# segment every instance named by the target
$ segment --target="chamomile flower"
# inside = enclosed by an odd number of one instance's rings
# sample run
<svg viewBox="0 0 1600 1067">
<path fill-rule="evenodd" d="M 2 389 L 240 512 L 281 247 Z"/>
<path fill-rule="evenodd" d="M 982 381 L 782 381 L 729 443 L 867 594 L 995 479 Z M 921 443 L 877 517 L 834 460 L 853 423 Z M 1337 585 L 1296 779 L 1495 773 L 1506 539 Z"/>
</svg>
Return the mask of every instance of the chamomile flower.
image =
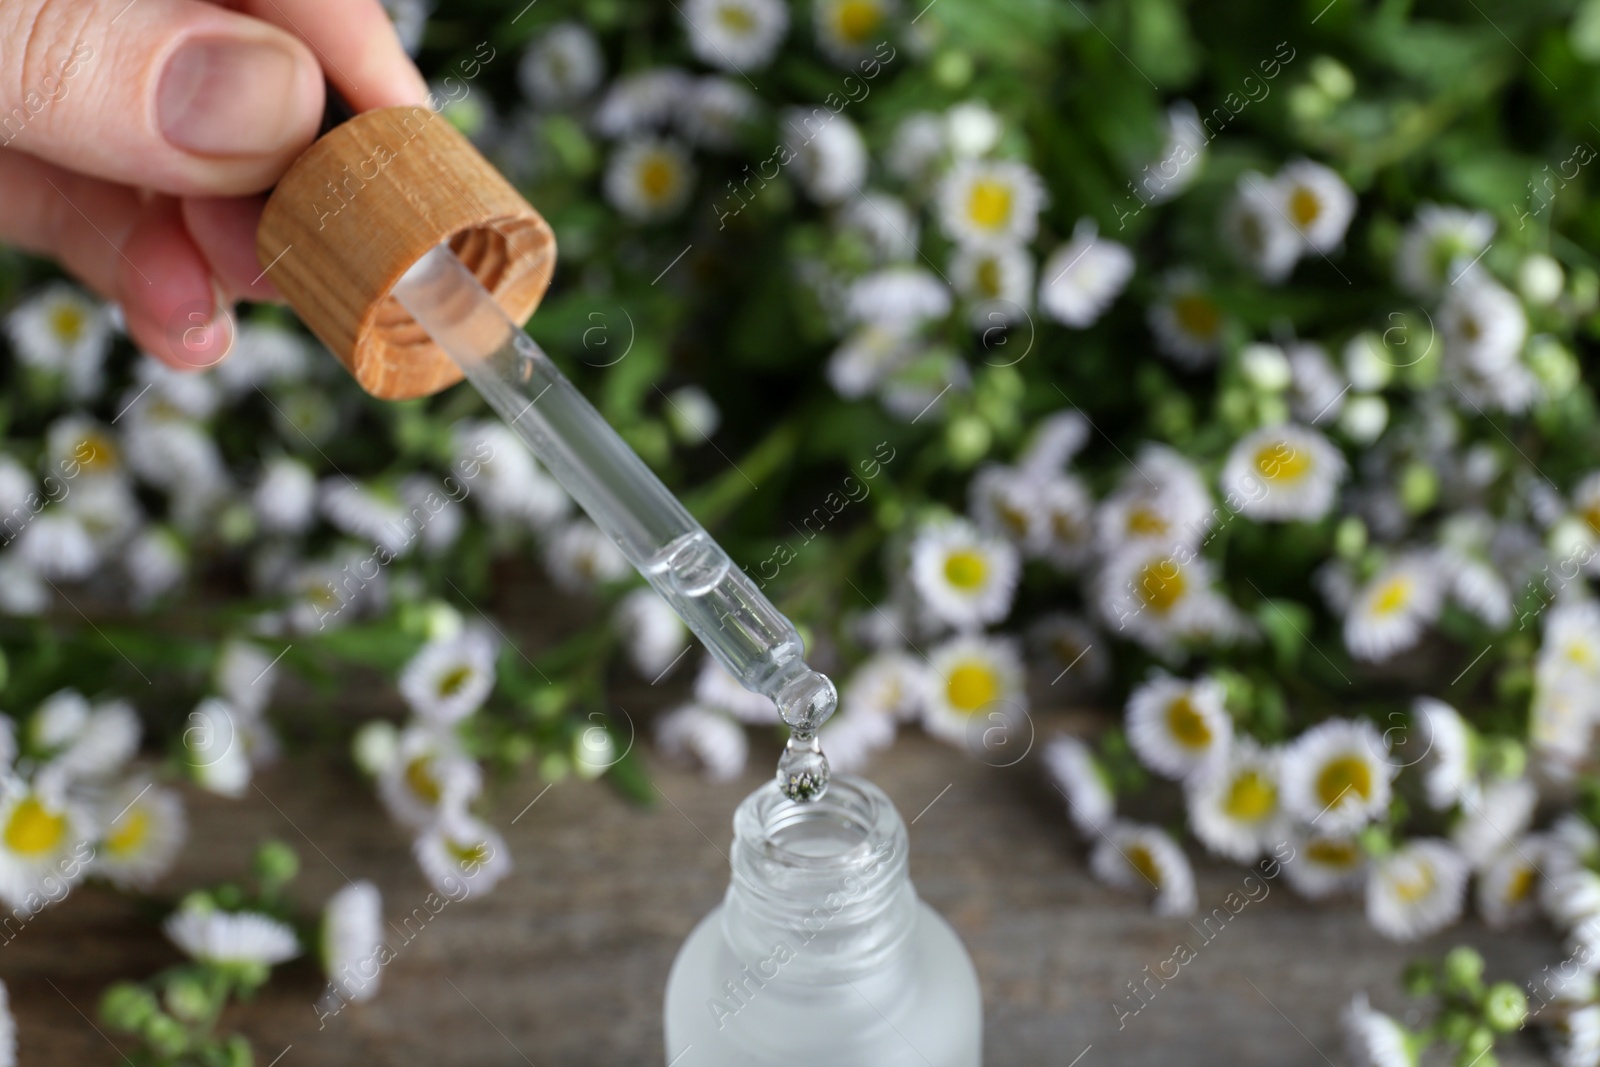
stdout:
<svg viewBox="0 0 1600 1067">
<path fill-rule="evenodd" d="M 890 649 L 876 653 L 857 668 L 839 694 L 841 711 L 884 716 L 897 721 L 907 721 L 920 717 L 929 681 L 926 666 L 920 659 L 902 651 Z"/>
<path fill-rule="evenodd" d="M 1046 773 L 1051 783 L 1066 799 L 1069 816 L 1082 834 L 1089 837 L 1111 826 L 1115 818 L 1115 798 L 1105 773 L 1087 746 L 1077 738 L 1060 736 L 1046 743 L 1041 752 Z"/>
<path fill-rule="evenodd" d="M 1538 802 L 1538 791 L 1534 783 L 1525 778 L 1494 780 L 1485 785 L 1480 797 L 1465 799 L 1459 818 L 1451 830 L 1451 841 L 1474 869 L 1482 867 L 1511 842 L 1524 835 L 1529 828 Z"/>
<path fill-rule="evenodd" d="M 785 0 L 688 0 L 682 12 L 687 27 L 691 49 L 697 58 L 710 65 L 733 71 L 759 70 L 770 63 L 788 29 L 788 9 Z"/>
<path fill-rule="evenodd" d="M 272 533 L 295 534 L 304 532 L 315 520 L 316 480 L 310 469 L 299 461 L 285 457 L 275 457 L 265 464 L 262 475 L 251 497 L 252 508 L 257 522 L 262 529 Z"/>
<path fill-rule="evenodd" d="M 1324 165 L 1301 158 L 1284 166 L 1274 180 L 1273 185 L 1281 211 L 1309 250 L 1324 254 L 1337 250 L 1355 213 L 1356 200 L 1354 193 L 1338 174 Z"/>
<path fill-rule="evenodd" d="M 907 332 L 927 322 L 941 319 L 949 313 L 952 301 L 949 288 L 929 271 L 916 266 L 894 266 L 873 272 L 852 283 L 846 295 L 846 312 L 854 322 L 873 324 L 894 331 Z"/>
<path fill-rule="evenodd" d="M 1049 414 L 1036 425 L 1025 447 L 1018 458 L 1018 466 L 1031 474 L 1044 475 L 1059 474 L 1087 443 L 1090 432 L 1090 426 L 1086 417 L 1074 407 Z"/>
<path fill-rule="evenodd" d="M 1543 842 L 1530 834 L 1500 849 L 1479 874 L 1476 887 L 1477 912 L 1491 928 L 1500 929 L 1519 924 L 1537 916 L 1539 902 L 1538 885 L 1540 877 L 1539 863 Z"/>
<path fill-rule="evenodd" d="M 824 204 L 838 204 L 853 194 L 858 194 L 867 175 L 868 153 L 861 134 L 853 121 L 819 106 L 809 111 L 800 108 L 792 109 L 785 116 L 783 128 L 788 131 L 787 149 L 793 156 L 793 167 L 803 189 L 814 201 Z"/>
<path fill-rule="evenodd" d="M 946 149 L 946 125 L 935 113 L 917 110 L 899 121 L 893 132 L 885 156 L 885 165 L 890 174 L 906 183 L 919 184 L 927 179 Z"/>
<path fill-rule="evenodd" d="M 341 476 L 333 475 L 323 480 L 318 489 L 320 510 L 329 523 L 346 534 L 381 547 L 396 558 L 409 553 L 413 540 L 406 528 L 407 513 L 391 493 L 356 484 Z"/>
<path fill-rule="evenodd" d="M 678 123 L 685 137 L 696 146 L 718 151 L 731 149 L 737 142 L 740 131 L 758 112 L 759 106 L 755 96 L 744 86 L 726 77 L 706 76 L 695 80 L 682 97 Z"/>
<path fill-rule="evenodd" d="M 1095 517 L 1096 537 L 1101 551 L 1112 554 L 1128 546 L 1139 545 L 1168 548 L 1179 545 L 1197 547 L 1213 521 L 1212 497 L 1198 469 L 1178 452 L 1165 446 L 1149 444 L 1142 447 L 1115 491 L 1103 501 Z"/>
<path fill-rule="evenodd" d="M 679 214 L 688 200 L 694 181 L 694 168 L 687 150 L 674 139 L 642 136 L 624 142 L 613 154 L 605 172 L 603 186 L 606 197 L 619 212 L 632 221 L 644 223 L 662 220 Z"/>
<path fill-rule="evenodd" d="M 754 725 L 778 724 L 781 720 L 776 704 L 770 697 L 747 689 L 713 657 L 707 656 L 702 662 L 702 666 L 694 685 L 694 699 L 704 706 L 725 711 L 740 721 Z"/>
<path fill-rule="evenodd" d="M 245 964 L 271 967 L 299 955 L 301 949 L 293 930 L 282 922 L 257 912 L 227 912 L 190 899 L 166 919 L 163 928 L 169 939 L 195 960 L 224 966 Z"/>
<path fill-rule="evenodd" d="M 1287 812 L 1326 835 L 1354 831 L 1382 813 L 1389 803 L 1394 772 L 1387 743 L 1370 722 L 1331 718 L 1302 733 L 1285 750 L 1282 762 L 1283 802 Z"/>
<path fill-rule="evenodd" d="M 1472 788 L 1473 752 L 1474 739 L 1472 729 L 1452 706 L 1434 698 L 1420 697 L 1413 702 L 1413 722 L 1420 735 L 1415 742 L 1408 738 L 1401 754 L 1409 761 L 1413 752 L 1421 767 L 1428 804 L 1436 810 L 1446 810 L 1458 803 L 1467 789 Z M 1413 743 L 1421 743 L 1419 748 L 1411 749 Z"/>
<path fill-rule="evenodd" d="M 1210 766 L 1225 755 L 1232 740 L 1232 721 L 1224 705 L 1225 694 L 1221 684 L 1207 677 L 1191 681 L 1160 675 L 1139 686 L 1130 695 L 1126 710 L 1126 730 L 1131 747 L 1146 766 L 1167 778 L 1184 779 Z"/>
<path fill-rule="evenodd" d="M 1105 638 L 1086 620 L 1078 616 L 1061 613 L 1050 613 L 1039 618 L 1029 627 L 1027 638 L 1030 646 L 1040 654 L 1039 661 L 1045 665 L 1053 687 L 1059 683 L 1070 692 L 1094 691 L 1104 684 L 1111 670 L 1111 661 Z"/>
<path fill-rule="evenodd" d="M 1247 171 L 1239 177 L 1233 199 L 1222 219 L 1223 234 L 1240 260 L 1265 282 L 1272 284 L 1280 283 L 1289 276 L 1303 249 L 1303 242 L 1280 203 L 1278 193 L 1271 181 L 1257 172 Z"/>
<path fill-rule="evenodd" d="M 951 744 L 967 745 L 975 723 L 985 722 L 991 713 L 1026 710 L 1027 700 L 1024 669 L 1020 657 L 1011 643 L 1003 639 L 973 635 L 955 637 L 934 649 L 929 658 L 928 692 L 923 708 L 923 724 L 928 733 Z"/>
<path fill-rule="evenodd" d="M 102 806 L 105 812 L 99 842 L 95 849 L 94 870 L 121 888 L 144 888 L 159 880 L 171 867 L 187 836 L 187 822 L 181 797 L 174 791 L 133 780 L 110 794 Z"/>
<path fill-rule="evenodd" d="M 974 328 L 981 330 L 997 325 L 1009 325 L 1026 319 L 1034 281 L 1034 263 L 1024 246 L 1011 244 L 959 247 L 950 264 L 951 282 L 970 304 L 969 321 Z"/>
<path fill-rule="evenodd" d="M 687 646 L 688 634 L 682 621 L 671 607 L 651 588 L 640 588 L 630 592 L 619 601 L 613 619 L 630 661 L 640 676 L 653 682 L 665 676 L 678 662 Z"/>
<path fill-rule="evenodd" d="M 1450 273 L 1458 260 L 1469 263 L 1482 252 L 1493 238 L 1496 224 L 1488 214 L 1450 206 L 1423 204 L 1403 235 L 1396 255 L 1395 270 L 1396 278 L 1401 287 L 1420 299 L 1438 295 L 1454 275 Z"/>
<path fill-rule="evenodd" d="M 1392 1017 L 1371 1007 L 1366 992 L 1358 992 L 1342 1014 L 1341 1021 L 1347 1055 L 1356 1067 L 1417 1067 L 1423 1042 Z"/>
<path fill-rule="evenodd" d="M 1334 505 L 1336 494 L 1347 468 L 1343 455 L 1321 434 L 1306 427 L 1287 424 L 1255 430 L 1238 441 L 1230 451 L 1220 479 L 1224 495 L 1239 500 L 1238 511 L 1252 519 L 1272 521 L 1316 521 L 1327 515 Z"/>
<path fill-rule="evenodd" d="M 285 327 L 243 322 L 237 327 L 235 343 L 227 358 L 202 377 L 214 381 L 224 395 L 236 399 L 259 388 L 292 385 L 305 379 L 311 365 L 312 355 L 303 336 Z M 191 378 L 197 377 L 186 372 L 177 372 Z"/>
<path fill-rule="evenodd" d="M 895 719 L 891 716 L 864 711 L 858 707 L 842 711 L 831 717 L 818 732 L 819 742 L 826 753 L 832 772 L 855 774 L 865 770 L 875 754 L 893 744 L 897 731 Z"/>
<path fill-rule="evenodd" d="M 813 11 L 818 44 L 828 56 L 841 65 L 851 65 L 887 41 L 891 31 L 890 22 L 898 7 L 896 0 L 815 0 Z"/>
<path fill-rule="evenodd" d="M 400 675 L 398 687 L 409 706 L 423 720 L 439 726 L 451 725 L 477 710 L 493 689 L 495 681 L 495 642 L 485 630 L 467 629 L 452 638 L 429 642 L 407 663 Z"/>
<path fill-rule="evenodd" d="M 1306 425 L 1321 425 L 1337 419 L 1349 386 L 1321 345 L 1301 341 L 1285 348 L 1291 371 L 1290 396 L 1292 414 Z"/>
<path fill-rule="evenodd" d="M 847 399 L 858 399 L 873 393 L 888 375 L 905 364 L 914 354 L 914 348 L 906 331 L 898 326 L 891 327 L 869 322 L 852 331 L 831 355 L 825 369 L 825 374 L 830 384 L 839 395 Z"/>
<path fill-rule="evenodd" d="M 695 704 L 686 704 L 660 718 L 655 726 L 657 744 L 668 758 L 690 762 L 700 767 L 708 780 L 715 782 L 731 781 L 743 773 L 748 753 L 748 740 L 742 727 L 727 715 Z"/>
<path fill-rule="evenodd" d="M 89 813 L 62 796 L 58 789 L 31 787 L 14 780 L 3 784 L 0 794 L 0 901 L 27 915 L 44 908 L 46 901 L 59 900 L 61 888 L 80 880 L 93 853 L 89 843 L 93 835 L 93 820 Z"/>
<path fill-rule="evenodd" d="M 1083 329 L 1095 323 L 1123 291 L 1134 270 L 1134 257 L 1127 247 L 1117 242 L 1099 237 L 1093 221 L 1086 218 L 1077 222 L 1072 240 L 1054 251 L 1044 263 L 1039 275 L 1038 305 L 1043 312 L 1060 323 L 1075 329 Z"/>
<path fill-rule="evenodd" d="M 613 138 L 634 136 L 649 131 L 662 129 L 679 114 L 684 97 L 692 83 L 691 76 L 681 69 L 665 67 L 644 70 L 619 78 L 612 84 L 596 109 L 593 118 L 594 127 L 603 136 Z"/>
<path fill-rule="evenodd" d="M 1152 203 L 1163 203 L 1175 198 L 1190 186 L 1202 169 L 1211 135 L 1205 129 L 1193 104 L 1184 99 L 1170 106 L 1165 117 L 1165 140 L 1159 156 L 1152 164 L 1143 169 L 1147 177 L 1139 183 L 1144 192 L 1139 198 Z M 1154 176 L 1148 174 L 1152 167 L 1158 172 Z"/>
<path fill-rule="evenodd" d="M 1291 887 L 1304 897 L 1315 900 L 1352 890 L 1362 884 L 1367 862 L 1363 849 L 1354 836 L 1311 832 L 1291 835 L 1293 858 L 1283 861 L 1283 872 Z"/>
<path fill-rule="evenodd" d="M 966 160 L 957 164 L 945 178 L 938 192 L 938 210 L 942 229 L 961 245 L 1000 246 L 1029 242 L 1036 233 L 1038 215 L 1046 200 L 1044 186 L 1036 172 L 1020 162 L 1001 160 Z"/>
<path fill-rule="evenodd" d="M 1148 543 L 1130 546 L 1108 558 L 1097 580 L 1097 605 L 1108 629 L 1125 635 L 1153 652 L 1170 653 L 1180 642 L 1204 638 L 1226 642 L 1243 632 L 1243 623 L 1236 610 L 1214 588 L 1210 562 L 1181 547 L 1178 551 Z"/>
<path fill-rule="evenodd" d="M 479 891 L 488 891 L 511 871 L 511 859 L 509 850 L 502 836 L 486 823 L 460 811 L 446 811 L 415 840 L 413 853 L 422 871 L 436 890 L 447 894 L 464 880 Z"/>
<path fill-rule="evenodd" d="M 980 468 L 969 483 L 969 513 L 979 529 L 988 534 L 1006 537 L 1028 552 L 1039 551 L 1049 539 L 1048 516 L 1039 499 L 1040 478 L 1021 468 L 991 464 Z"/>
<path fill-rule="evenodd" d="M 1154 892 L 1156 914 L 1180 917 L 1192 913 L 1198 904 L 1193 871 L 1186 856 L 1168 834 L 1158 828 L 1129 823 L 1115 823 L 1104 830 L 1090 857 L 1090 868 L 1095 877 L 1108 884 L 1119 888 Z"/>
<path fill-rule="evenodd" d="M 198 785 L 211 792 L 236 798 L 244 795 L 251 779 L 252 766 L 241 722 L 243 716 L 222 699 L 206 698 L 189 715 L 181 737 L 186 765 Z"/>
<path fill-rule="evenodd" d="M 517 73 L 519 86 L 534 103 L 549 107 L 559 107 L 585 98 L 599 86 L 604 77 L 604 60 L 597 40 L 587 27 L 574 22 L 560 22 L 543 31 L 528 48 L 520 61 Z"/>
<path fill-rule="evenodd" d="M 1588 1004 L 1558 1016 L 1547 1032 L 1553 1058 L 1558 1067 L 1596 1067 L 1600 1062 L 1600 1004 Z"/>
<path fill-rule="evenodd" d="M 465 755 L 454 737 L 424 727 L 412 726 L 401 732 L 394 759 L 378 776 L 378 793 L 390 815 L 402 825 L 422 827 L 436 820 L 442 811 L 461 806 L 475 798 L 481 790 L 482 776 L 478 764 Z"/>
<path fill-rule="evenodd" d="M 1398 941 L 1416 940 L 1441 930 L 1458 920 L 1463 909 L 1470 870 L 1466 860 L 1449 843 L 1436 839 L 1420 838 L 1405 842 L 1393 852 L 1374 861 L 1368 875 L 1366 905 L 1368 920 L 1380 934 Z"/>
<path fill-rule="evenodd" d="M 72 689 L 63 689 L 49 696 L 38 705 L 28 720 L 26 737 L 31 746 L 53 755 L 69 746 L 82 733 L 91 713 L 91 704 L 82 694 Z"/>
<path fill-rule="evenodd" d="M 111 344 L 111 325 L 105 307 L 73 286 L 58 282 L 43 288 L 15 308 L 5 320 L 5 329 L 20 362 L 33 368 L 59 375 L 66 381 L 71 395 L 79 400 L 92 398 L 100 389 L 102 364 Z"/>
<path fill-rule="evenodd" d="M 454 468 L 471 488 L 480 508 L 489 520 L 522 520 L 536 529 L 544 529 L 565 517 L 571 509 L 571 498 L 538 464 L 523 442 L 500 420 L 463 421 L 453 429 Z"/>
<path fill-rule="evenodd" d="M 344 886 L 335 892 L 324 907 L 320 930 L 320 956 L 330 983 L 342 997 L 354 1002 L 366 1002 L 376 996 L 381 979 L 380 950 L 384 944 L 381 894 L 372 881 L 362 880 Z"/>
<path fill-rule="evenodd" d="M 1239 739 L 1223 757 L 1189 780 L 1187 791 L 1189 823 L 1197 838 L 1215 853 L 1241 863 L 1252 863 L 1264 850 L 1286 838 L 1286 821 L 1281 796 L 1278 754 L 1246 738 Z"/>
<path fill-rule="evenodd" d="M 141 723 L 131 704 L 122 700 L 111 700 L 95 704 L 71 740 L 50 759 L 47 767 L 67 781 L 90 781 L 106 777 L 117 771 L 137 752 L 142 731 Z"/>
<path fill-rule="evenodd" d="M 1225 315 L 1197 274 L 1188 270 L 1177 270 L 1168 273 L 1163 281 L 1161 298 L 1148 311 L 1148 322 L 1160 350 L 1181 367 L 1192 370 L 1207 366 L 1214 362 L 1221 345 Z"/>
<path fill-rule="evenodd" d="M 984 535 L 964 519 L 925 525 L 911 545 L 910 579 L 921 601 L 934 616 L 951 627 L 966 630 L 1001 621 L 1009 611 L 1020 571 L 1020 561 L 1015 548 L 1004 540 Z"/>
<path fill-rule="evenodd" d="M 92 419 L 81 416 L 66 416 L 52 423 L 46 434 L 46 455 L 51 471 L 78 472 L 73 476 L 94 479 L 118 476 L 124 472 L 124 455 L 114 431 Z"/>
<path fill-rule="evenodd" d="M 183 541 L 176 532 L 166 526 L 151 526 L 136 534 L 123 551 L 123 566 L 131 587 L 131 600 L 136 607 L 147 607 L 179 586 L 186 575 L 188 559 Z"/>
<path fill-rule="evenodd" d="M 1347 648 L 1356 659 L 1374 662 L 1386 659 L 1417 644 L 1427 626 L 1437 618 L 1442 608 L 1445 589 L 1438 565 L 1432 557 L 1412 552 L 1396 558 L 1355 591 L 1344 621 L 1344 637 Z"/>
<path fill-rule="evenodd" d="M 870 189 L 860 196 L 849 199 L 839 210 L 838 223 L 842 230 L 859 236 L 864 241 L 875 258 L 884 263 L 909 262 L 918 256 L 919 223 L 917 217 L 901 198 Z"/>
<path fill-rule="evenodd" d="M 552 580 L 562 589 L 571 593 L 587 591 L 593 587 L 619 581 L 631 572 L 630 566 L 618 547 L 590 520 L 583 518 L 568 523 L 552 536 L 546 546 L 544 556 L 545 566 Z"/>
<path fill-rule="evenodd" d="M 1519 299 L 1484 273 L 1471 272 L 1450 286 L 1438 313 L 1437 324 L 1446 359 L 1452 364 L 1482 374 L 1490 374 L 1515 362 L 1527 338 L 1528 326 L 1526 314 Z"/>
</svg>

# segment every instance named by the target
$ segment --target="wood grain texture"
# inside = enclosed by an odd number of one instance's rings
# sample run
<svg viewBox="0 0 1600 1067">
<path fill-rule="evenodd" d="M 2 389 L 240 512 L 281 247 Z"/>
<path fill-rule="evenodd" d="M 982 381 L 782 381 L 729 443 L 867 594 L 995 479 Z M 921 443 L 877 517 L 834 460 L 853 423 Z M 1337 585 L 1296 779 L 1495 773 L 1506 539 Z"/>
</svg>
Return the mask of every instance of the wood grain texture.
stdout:
<svg viewBox="0 0 1600 1067">
<path fill-rule="evenodd" d="M 555 264 L 555 238 L 542 217 L 446 119 L 425 108 L 398 107 L 365 112 L 338 126 L 314 143 L 291 167 L 270 196 L 257 231 L 257 256 L 265 272 L 306 324 L 372 395 L 391 400 L 430 395 L 460 380 L 460 371 L 389 295 L 400 275 L 436 244 L 447 240 L 516 322 L 526 323 L 547 289 Z"/>
<path fill-rule="evenodd" d="M 1394 982 L 1405 960 L 1465 939 L 1486 949 L 1492 976 L 1523 976 L 1560 957 L 1549 930 L 1493 934 L 1474 922 L 1419 946 L 1395 946 L 1371 932 L 1355 900 L 1314 908 L 1277 885 L 1206 945 L 1183 920 L 1154 917 L 1141 899 L 1094 883 L 1057 797 L 1040 786 L 1029 764 L 998 771 L 914 733 L 902 738 L 873 773 L 910 822 L 911 870 L 919 892 L 951 920 L 969 947 L 984 985 L 986 1067 L 1066 1067 L 1088 1047 L 1077 1067 L 1345 1064 L 1336 1016 L 1355 989 L 1369 989 L 1379 1007 L 1404 1010 Z M 316 966 L 304 959 L 282 968 L 265 991 L 227 1019 L 252 1037 L 262 1067 L 283 1053 L 279 1067 L 441 1065 L 570 1067 L 663 1064 L 660 997 L 680 940 L 724 892 L 733 807 L 761 778 L 778 747 L 763 740 L 743 781 L 716 787 L 671 767 L 653 766 L 662 797 L 652 810 L 635 809 L 603 785 L 568 779 L 548 789 L 531 777 L 496 787 L 493 819 L 508 837 L 517 868 L 493 893 L 449 905 L 398 951 L 375 1003 L 347 1009 L 320 1029 L 312 1004 L 322 985 Z M 272 834 L 296 844 L 305 863 L 296 893 L 314 907 L 348 878 L 374 878 L 383 889 L 387 917 L 396 921 L 427 895 L 404 838 L 346 767 L 294 760 L 265 775 L 242 802 L 191 795 L 195 838 L 166 889 L 240 875 L 257 840 Z M 134 904 L 103 890 L 84 887 L 0 950 L 0 963 L 20 1024 L 23 1064 L 114 1064 L 116 1036 L 99 1034 L 90 1022 L 99 992 L 115 977 L 150 973 L 178 958 Z M 1181 939 L 1198 946 L 1198 957 L 1120 1030 L 1110 1005 Z M 1201 907 L 1216 907 L 1244 878 L 1238 867 L 1200 863 Z M 1525 1037 L 1502 1063 L 1541 1063 Z M 695 1067 L 692 1051 L 676 1067 Z"/>
</svg>

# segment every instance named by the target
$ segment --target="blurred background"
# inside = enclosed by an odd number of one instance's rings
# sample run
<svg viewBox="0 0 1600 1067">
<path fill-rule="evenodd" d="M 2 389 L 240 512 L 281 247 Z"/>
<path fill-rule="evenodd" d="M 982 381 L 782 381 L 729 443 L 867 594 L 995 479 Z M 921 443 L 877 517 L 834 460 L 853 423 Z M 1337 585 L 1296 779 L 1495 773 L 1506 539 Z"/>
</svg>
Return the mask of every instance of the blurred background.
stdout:
<svg viewBox="0 0 1600 1067">
<path fill-rule="evenodd" d="M 1333 0 L 1204 8 L 1172 0 L 463 0 L 435 8 L 420 0 L 388 5 L 443 114 L 515 183 L 555 229 L 560 264 L 528 330 L 798 627 L 843 698 L 821 741 L 836 769 L 881 783 L 909 824 L 915 885 L 965 939 L 983 982 L 988 1063 L 1600 1063 L 1600 793 L 1593 726 L 1600 715 L 1600 427 L 1591 383 L 1600 304 L 1592 167 L 1600 137 L 1600 2 Z M 118 314 L 43 262 L 0 248 L 0 702 L 0 1063 L 662 1063 L 661 997 L 675 948 L 724 892 L 733 807 L 769 777 L 785 737 L 772 704 L 740 690 L 467 386 L 401 404 L 368 398 L 284 307 L 244 307 L 235 351 L 205 375 L 171 372 L 130 345 Z"/>
</svg>

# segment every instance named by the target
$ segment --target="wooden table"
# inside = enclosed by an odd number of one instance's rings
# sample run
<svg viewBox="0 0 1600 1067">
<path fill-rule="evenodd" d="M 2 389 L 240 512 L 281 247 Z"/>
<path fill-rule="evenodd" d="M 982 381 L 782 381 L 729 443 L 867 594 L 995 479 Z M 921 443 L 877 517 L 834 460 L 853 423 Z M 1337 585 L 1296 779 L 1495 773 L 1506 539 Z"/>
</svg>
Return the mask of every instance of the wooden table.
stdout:
<svg viewBox="0 0 1600 1067">
<path fill-rule="evenodd" d="M 1262 902 L 1249 905 L 1120 1032 L 1112 1005 L 1181 939 L 1201 945 L 1185 921 L 1154 917 L 1142 899 L 1095 884 L 1058 798 L 1039 783 L 1034 761 L 1000 771 L 912 730 L 872 772 L 910 821 L 912 873 L 919 892 L 952 921 L 967 943 L 984 983 L 987 1067 L 1344 1064 L 1336 1017 L 1355 989 L 1369 989 L 1379 1007 L 1404 1010 L 1395 982 L 1405 959 L 1465 939 L 1486 949 L 1492 976 L 1521 978 L 1560 957 L 1549 929 L 1496 935 L 1473 923 L 1416 948 L 1389 944 L 1369 930 L 1356 901 L 1312 908 L 1279 882 Z M 532 778 L 497 788 L 492 817 L 508 838 L 517 869 L 490 894 L 448 906 L 385 969 L 379 998 L 319 1024 L 312 1005 L 323 980 L 305 959 L 282 967 L 260 996 L 228 1017 L 255 1042 L 258 1066 L 366 1065 L 661 1065 L 661 998 L 668 969 L 679 942 L 725 890 L 731 811 L 758 782 L 778 749 L 763 739 L 743 781 L 717 787 L 650 759 L 663 799 L 650 811 L 632 806 L 603 784 L 568 779 L 548 789 Z M 169 889 L 241 875 L 258 840 L 277 835 L 298 847 L 304 864 L 296 895 L 314 909 L 347 878 L 372 878 L 381 886 L 391 920 L 420 904 L 427 891 L 403 836 L 347 767 L 298 761 L 270 770 L 242 802 L 191 794 L 193 837 Z M 118 1063 L 117 1035 L 101 1034 L 92 1022 L 99 993 L 115 978 L 150 974 L 178 957 L 134 903 L 87 886 L 32 923 L 0 953 L 0 970 L 11 990 L 25 1065 Z M 1245 876 L 1240 868 L 1205 861 L 1198 872 L 1202 908 L 1215 907 Z M 1530 1042 L 1502 1061 L 1536 1063 Z"/>
</svg>

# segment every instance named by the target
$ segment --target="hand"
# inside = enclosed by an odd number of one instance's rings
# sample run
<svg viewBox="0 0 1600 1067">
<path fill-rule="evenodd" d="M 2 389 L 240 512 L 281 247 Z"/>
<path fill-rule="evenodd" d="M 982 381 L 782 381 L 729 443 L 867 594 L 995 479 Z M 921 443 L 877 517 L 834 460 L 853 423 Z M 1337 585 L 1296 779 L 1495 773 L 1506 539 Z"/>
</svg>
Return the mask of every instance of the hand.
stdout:
<svg viewBox="0 0 1600 1067">
<path fill-rule="evenodd" d="M 226 355 L 234 340 L 233 301 L 276 298 L 255 257 L 255 227 L 268 189 L 315 136 L 324 107 L 324 75 L 356 110 L 424 102 L 427 86 L 402 49 L 378 0 L 234 0 L 226 6 L 193 0 L 8 0 L 0 5 L 0 233 L 0 240 L 54 258 L 102 296 L 121 303 L 131 337 L 146 350 L 177 368 L 211 366 Z"/>
</svg>

